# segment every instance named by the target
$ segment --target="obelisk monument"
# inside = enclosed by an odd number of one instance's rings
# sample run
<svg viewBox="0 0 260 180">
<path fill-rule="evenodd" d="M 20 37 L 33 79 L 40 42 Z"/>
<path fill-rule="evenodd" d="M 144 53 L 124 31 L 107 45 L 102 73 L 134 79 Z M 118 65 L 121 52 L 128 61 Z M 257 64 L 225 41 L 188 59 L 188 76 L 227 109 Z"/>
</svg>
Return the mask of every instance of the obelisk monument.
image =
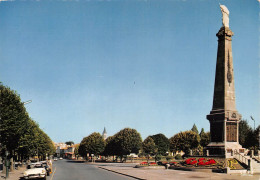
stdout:
<svg viewBox="0 0 260 180">
<path fill-rule="evenodd" d="M 215 78 L 214 95 L 213 100 L 213 105 L 212 109 L 207 117 L 210 123 L 211 143 L 206 147 L 210 155 L 216 155 L 228 157 L 229 156 L 236 152 L 244 153 L 244 150 L 239 143 L 239 123 L 241 116 L 236 109 L 235 96 L 234 75 L 233 66 L 232 43 L 232 37 L 234 34 L 229 27 L 229 10 L 223 5 L 219 5 L 222 13 L 222 26 L 219 31 L 216 35 L 218 38 L 218 46 L 216 67 Z"/>
</svg>

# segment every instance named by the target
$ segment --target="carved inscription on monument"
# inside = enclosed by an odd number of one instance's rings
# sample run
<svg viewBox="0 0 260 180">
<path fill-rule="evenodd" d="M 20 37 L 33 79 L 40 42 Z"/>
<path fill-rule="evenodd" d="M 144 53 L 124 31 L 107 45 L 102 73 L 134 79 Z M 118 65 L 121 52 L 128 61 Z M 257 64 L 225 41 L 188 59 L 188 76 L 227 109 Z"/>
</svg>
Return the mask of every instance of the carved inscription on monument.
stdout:
<svg viewBox="0 0 260 180">
<path fill-rule="evenodd" d="M 236 142 L 237 140 L 237 123 L 233 122 L 227 122 L 226 125 L 226 138 L 228 142 Z"/>
</svg>

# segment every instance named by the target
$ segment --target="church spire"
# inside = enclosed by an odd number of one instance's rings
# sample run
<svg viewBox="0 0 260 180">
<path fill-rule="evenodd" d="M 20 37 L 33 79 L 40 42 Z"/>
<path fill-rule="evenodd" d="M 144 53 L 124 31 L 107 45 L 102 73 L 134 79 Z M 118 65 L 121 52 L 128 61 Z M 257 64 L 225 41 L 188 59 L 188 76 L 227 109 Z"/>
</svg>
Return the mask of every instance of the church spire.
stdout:
<svg viewBox="0 0 260 180">
<path fill-rule="evenodd" d="M 107 134 L 105 126 L 102 134 L 103 139 L 106 140 L 107 138 Z"/>
</svg>

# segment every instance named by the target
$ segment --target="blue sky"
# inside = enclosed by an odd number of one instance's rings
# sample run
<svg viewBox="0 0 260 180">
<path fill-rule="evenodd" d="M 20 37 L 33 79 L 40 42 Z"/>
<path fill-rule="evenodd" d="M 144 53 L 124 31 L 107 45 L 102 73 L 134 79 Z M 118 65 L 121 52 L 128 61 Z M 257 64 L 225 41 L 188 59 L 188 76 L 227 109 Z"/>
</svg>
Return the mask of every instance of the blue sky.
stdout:
<svg viewBox="0 0 260 180">
<path fill-rule="evenodd" d="M 164 133 L 168 138 L 181 131 L 190 130 L 195 122 L 199 130 L 203 128 L 209 132 L 209 123 L 206 117 L 212 107 L 215 70 L 217 50 L 217 39 L 216 34 L 222 25 L 219 3 L 226 5 L 230 12 L 230 27 L 234 34 L 232 43 L 234 66 L 237 109 L 242 115 L 253 126 L 250 116 L 255 117 L 257 127 L 260 123 L 259 70 L 259 4 L 258 0 L 231 0 L 227 1 L 201 0 L 143 1 L 139 0 L 83 1 L 54 1 L 22 1 L 0 2 L 0 81 L 15 90 L 20 94 L 22 101 L 33 100 L 25 106 L 30 115 L 55 142 L 69 141 L 80 142 L 82 138 L 94 132 L 101 132 L 105 126 L 109 136 L 126 127 L 134 128 L 141 133 L 143 140 L 149 135 Z"/>
</svg>

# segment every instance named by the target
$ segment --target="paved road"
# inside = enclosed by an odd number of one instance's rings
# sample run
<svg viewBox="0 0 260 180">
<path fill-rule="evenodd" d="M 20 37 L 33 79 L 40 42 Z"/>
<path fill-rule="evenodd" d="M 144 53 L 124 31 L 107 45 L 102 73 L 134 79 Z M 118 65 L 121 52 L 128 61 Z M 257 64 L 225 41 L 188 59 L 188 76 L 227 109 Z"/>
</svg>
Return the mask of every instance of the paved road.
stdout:
<svg viewBox="0 0 260 180">
<path fill-rule="evenodd" d="M 133 178 L 128 177 L 104 170 L 103 170 L 99 168 L 95 165 L 77 162 L 76 161 L 64 160 L 66 159 L 62 160 L 54 161 L 53 166 L 53 173 L 46 179 L 51 180 L 133 180 Z"/>
</svg>

